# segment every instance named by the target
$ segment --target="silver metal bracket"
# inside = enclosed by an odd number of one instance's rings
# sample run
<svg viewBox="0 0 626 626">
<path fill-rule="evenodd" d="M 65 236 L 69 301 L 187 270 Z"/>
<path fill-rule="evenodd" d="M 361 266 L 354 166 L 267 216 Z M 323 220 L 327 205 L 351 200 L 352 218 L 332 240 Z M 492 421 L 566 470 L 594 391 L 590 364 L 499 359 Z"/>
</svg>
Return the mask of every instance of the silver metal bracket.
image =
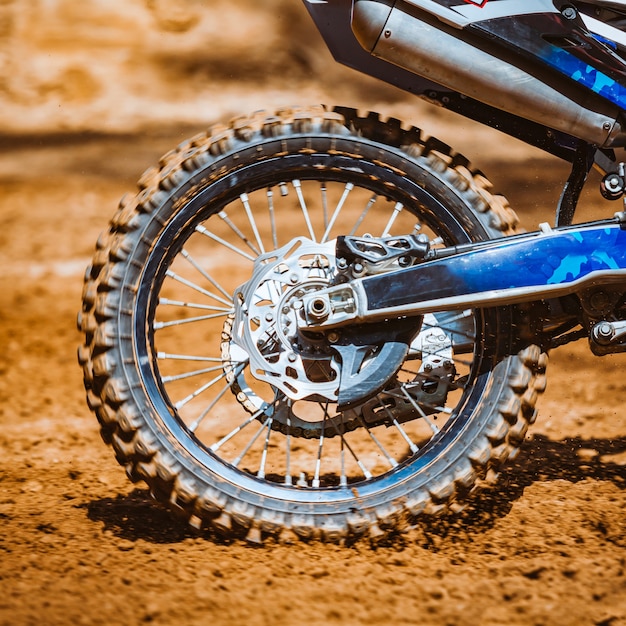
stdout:
<svg viewBox="0 0 626 626">
<path fill-rule="evenodd" d="M 590 337 L 591 347 L 594 354 L 602 355 L 622 351 L 626 351 L 626 321 L 608 321 L 604 320 L 596 323 L 591 330 Z M 623 348 L 619 349 L 620 345 Z"/>
</svg>

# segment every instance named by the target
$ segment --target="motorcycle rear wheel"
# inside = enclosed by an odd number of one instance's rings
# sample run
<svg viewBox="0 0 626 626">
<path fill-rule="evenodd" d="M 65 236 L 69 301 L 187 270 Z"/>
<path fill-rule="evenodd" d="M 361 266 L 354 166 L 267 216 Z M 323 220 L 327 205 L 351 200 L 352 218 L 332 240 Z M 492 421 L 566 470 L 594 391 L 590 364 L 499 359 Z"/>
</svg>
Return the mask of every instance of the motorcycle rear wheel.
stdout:
<svg viewBox="0 0 626 626">
<path fill-rule="evenodd" d="M 87 270 L 78 324 L 86 339 L 79 350 L 88 403 L 100 422 L 102 435 L 133 481 L 146 481 L 153 495 L 198 528 L 211 528 L 256 542 L 294 537 L 335 541 L 402 531 L 418 523 L 419 516 L 457 509 L 477 485 L 490 478 L 506 459 L 515 455 L 534 416 L 537 396 L 544 389 L 546 358 L 536 345 L 512 350 L 512 314 L 508 308 L 440 314 L 419 319 L 407 359 L 381 392 L 351 410 L 337 411 L 336 394 L 341 365 L 328 334 L 301 336 L 293 329 L 301 295 L 327 284 L 336 270 L 333 239 L 340 234 L 396 235 L 421 232 L 437 247 L 513 234 L 518 220 L 502 196 L 492 195 L 488 181 L 445 144 L 373 114 L 361 116 L 353 110 L 310 107 L 255 114 L 209 130 L 178 146 L 139 179 L 139 193 L 124 197 Z"/>
</svg>

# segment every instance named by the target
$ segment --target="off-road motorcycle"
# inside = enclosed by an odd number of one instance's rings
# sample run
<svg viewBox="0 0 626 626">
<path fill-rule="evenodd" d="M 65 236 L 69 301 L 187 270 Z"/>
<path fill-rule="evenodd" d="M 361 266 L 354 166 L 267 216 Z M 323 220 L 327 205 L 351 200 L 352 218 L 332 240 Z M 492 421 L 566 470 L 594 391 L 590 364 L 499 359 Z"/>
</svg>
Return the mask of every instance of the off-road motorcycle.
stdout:
<svg viewBox="0 0 626 626">
<path fill-rule="evenodd" d="M 124 196 L 87 269 L 79 325 L 86 339 L 79 351 L 89 405 L 99 419 L 102 435 L 133 481 L 146 481 L 153 496 L 181 514 L 191 525 L 260 541 L 295 537 L 337 541 L 397 533 L 420 523 L 420 516 L 454 512 L 481 486 L 493 481 L 504 461 L 515 456 L 535 415 L 536 397 L 544 390 L 547 351 L 584 336 L 596 356 L 626 350 L 626 212 L 602 220 L 573 226 L 578 197 L 593 165 L 602 172 L 601 194 L 615 200 L 623 195 L 626 174 L 614 151 L 626 145 L 626 6 L 625 0 L 304 0 L 308 10 L 336 60 L 571 162 L 553 226 L 542 224 L 536 232 L 518 233 L 516 215 L 483 175 L 447 145 L 397 121 L 344 108 L 294 107 L 232 120 L 183 142 L 140 178 L 138 194 Z"/>
</svg>

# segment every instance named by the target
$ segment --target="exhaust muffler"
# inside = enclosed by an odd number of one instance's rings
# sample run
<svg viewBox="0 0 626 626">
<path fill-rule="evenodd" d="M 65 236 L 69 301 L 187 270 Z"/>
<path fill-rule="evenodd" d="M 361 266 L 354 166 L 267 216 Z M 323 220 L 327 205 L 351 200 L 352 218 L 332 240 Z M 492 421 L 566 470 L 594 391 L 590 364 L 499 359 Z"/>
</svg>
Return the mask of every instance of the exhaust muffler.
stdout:
<svg viewBox="0 0 626 626">
<path fill-rule="evenodd" d="M 620 109 L 592 93 L 560 80 L 557 88 L 524 69 L 522 60 L 518 66 L 470 43 L 468 33 L 462 29 L 446 24 L 427 12 L 401 0 L 394 2 L 387 0 L 354 0 L 352 27 L 358 42 L 371 54 L 449 89 L 506 112 L 568 134 L 601 147 L 626 146 L 626 136 L 618 120 Z"/>
</svg>

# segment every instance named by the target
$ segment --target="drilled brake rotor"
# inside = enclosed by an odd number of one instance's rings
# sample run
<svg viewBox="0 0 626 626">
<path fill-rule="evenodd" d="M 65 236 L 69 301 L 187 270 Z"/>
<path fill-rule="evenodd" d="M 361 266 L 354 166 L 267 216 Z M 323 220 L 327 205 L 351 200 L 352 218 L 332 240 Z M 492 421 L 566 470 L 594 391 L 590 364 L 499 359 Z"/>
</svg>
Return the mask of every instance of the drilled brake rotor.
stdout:
<svg viewBox="0 0 626 626">
<path fill-rule="evenodd" d="M 301 309 L 303 296 L 328 285 L 335 272 L 335 241 L 320 244 L 304 238 L 296 238 L 281 249 L 257 257 L 251 279 L 235 290 L 235 313 L 228 318 L 223 328 L 222 357 L 227 378 L 239 402 L 251 413 L 264 420 L 271 416 L 272 427 L 295 436 L 318 437 L 323 431 L 330 437 L 359 427 L 358 414 L 352 411 L 339 414 L 334 411 L 339 389 L 340 364 L 325 333 L 300 333 L 296 321 Z M 237 369 L 231 363 L 247 361 L 250 367 Z"/>
<path fill-rule="evenodd" d="M 294 436 L 317 438 L 322 434 L 330 438 L 361 427 L 396 421 L 403 422 L 423 416 L 425 410 L 419 405 L 423 399 L 432 402 L 436 397 L 431 393 L 425 395 L 423 381 L 417 381 L 410 398 L 406 392 L 401 393 L 392 380 L 384 392 L 358 406 L 338 412 L 337 408 L 341 371 L 340 353 L 332 348 L 338 332 L 315 333 L 299 331 L 297 320 L 302 313 L 303 297 L 328 286 L 336 273 L 335 241 L 320 244 L 304 238 L 297 238 L 281 249 L 257 257 L 251 279 L 235 290 L 235 313 L 229 316 L 224 324 L 221 348 L 224 371 L 233 393 L 246 410 L 264 423 L 267 419 L 272 428 Z M 442 401 L 447 393 L 447 384 L 441 388 Z M 235 367 L 233 363 L 246 363 L 248 367 Z M 415 342 L 423 341 L 421 333 Z"/>
</svg>

